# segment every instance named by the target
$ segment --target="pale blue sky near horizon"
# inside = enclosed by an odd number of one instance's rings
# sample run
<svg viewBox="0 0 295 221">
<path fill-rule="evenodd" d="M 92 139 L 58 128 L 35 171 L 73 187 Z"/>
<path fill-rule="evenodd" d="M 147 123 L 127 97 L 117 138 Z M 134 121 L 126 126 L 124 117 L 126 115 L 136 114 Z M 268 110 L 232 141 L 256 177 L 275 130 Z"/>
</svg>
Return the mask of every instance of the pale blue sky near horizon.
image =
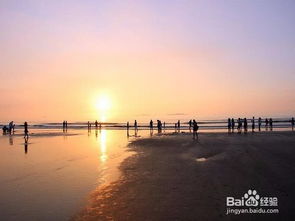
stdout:
<svg viewBox="0 0 295 221">
<path fill-rule="evenodd" d="M 57 1 L 29 0 L 23 1 L 9 0 L 1 0 L 0 5 L 0 62 L 1 68 L 0 73 L 1 81 L 0 92 L 2 93 L 1 106 L 6 106 L 8 110 L 0 110 L 0 115 L 15 115 L 16 119 L 21 115 L 13 112 L 19 104 L 33 106 L 36 110 L 35 116 L 25 113 L 25 117 L 35 119 L 51 113 L 59 120 L 64 113 L 61 108 L 56 112 L 41 109 L 43 104 L 35 94 L 41 91 L 40 96 L 48 96 L 47 103 L 51 106 L 58 106 L 63 100 L 56 101 L 65 82 L 70 83 L 69 88 L 82 88 L 91 91 L 102 85 L 115 94 L 126 89 L 114 82 L 122 75 L 114 66 L 125 70 L 121 83 L 129 88 L 125 98 L 122 94 L 117 99 L 127 101 L 131 98 L 139 101 L 141 96 L 147 96 L 147 89 L 137 90 L 147 83 L 153 84 L 160 100 L 166 99 L 171 105 L 164 111 L 162 106 L 159 112 L 141 109 L 142 103 L 134 103 L 134 108 L 124 107 L 126 112 L 141 114 L 187 113 L 190 101 L 195 102 L 198 107 L 221 101 L 226 107 L 220 109 L 220 117 L 244 110 L 243 114 L 250 114 L 256 111 L 261 114 L 295 115 L 295 64 L 295 12 L 295 1 L 261 0 L 240 1 L 240 0 L 209 1 L 175 0 L 124 1 L 64 0 Z M 190 110 L 205 117 L 218 116 L 217 110 L 213 112 L 197 108 Z M 179 102 L 173 101 L 171 97 L 167 98 L 179 86 Z M 191 95 L 184 99 L 187 94 L 200 93 L 204 92 L 209 98 L 195 98 Z M 150 106 L 158 104 L 152 101 L 154 93 L 145 99 Z M 100 66 L 94 62 L 102 56 L 108 58 Z M 21 96 L 19 92 L 25 89 L 31 83 L 26 96 Z M 133 84 L 132 80 L 136 75 L 138 87 L 132 90 Z M 70 91 L 63 99 L 72 101 L 76 99 L 70 97 Z M 134 69 L 134 73 L 130 73 L 133 64 L 139 66 Z M 158 88 L 165 84 L 162 90 L 167 92 L 162 93 Z M 183 103 L 183 109 L 174 107 Z M 102 70 L 99 76 L 95 74 L 97 70 Z M 129 61 L 122 60 L 125 54 Z M 86 104 L 81 102 L 76 106 L 82 106 Z M 91 113 L 90 109 L 85 109 L 84 112 Z M 81 69 L 90 69 L 82 73 Z M 105 62 L 112 67 L 105 67 Z M 231 100 L 235 100 L 231 108 Z M 218 107 L 209 105 L 211 109 Z M 139 91 L 136 96 L 134 91 Z M 77 118 L 78 114 L 71 117 Z M 247 102 L 247 106 L 242 102 Z"/>
</svg>

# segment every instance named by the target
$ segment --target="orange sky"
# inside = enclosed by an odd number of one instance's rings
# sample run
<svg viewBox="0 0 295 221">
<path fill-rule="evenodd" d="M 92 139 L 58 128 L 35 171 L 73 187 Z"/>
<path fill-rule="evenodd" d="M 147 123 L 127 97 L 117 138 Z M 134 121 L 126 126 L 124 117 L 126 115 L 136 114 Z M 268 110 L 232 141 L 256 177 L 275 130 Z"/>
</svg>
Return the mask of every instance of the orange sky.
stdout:
<svg viewBox="0 0 295 221">
<path fill-rule="evenodd" d="M 1 4 L 0 27 L 4 31 L 0 38 L 1 96 L 0 121 L 16 120 L 43 121 L 60 121 L 64 119 L 71 121 L 102 119 L 102 112 L 96 108 L 97 99 L 102 95 L 109 98 L 111 104 L 109 110 L 104 112 L 107 121 L 124 121 L 136 118 L 146 119 L 178 114 L 183 118 L 197 117 L 202 118 L 215 118 L 231 116 L 290 116 L 295 114 L 294 81 L 294 33 L 288 29 L 292 10 L 288 11 L 287 5 L 274 12 L 275 5 L 270 4 L 263 12 L 255 9 L 260 6 L 253 3 L 246 5 L 236 5 L 235 1 L 229 1 L 228 6 L 212 4 L 201 1 L 197 4 L 192 1 L 173 1 L 169 4 L 159 4 L 155 1 L 134 1 L 105 3 L 98 5 L 90 1 L 80 2 L 75 0 L 70 4 L 65 1 L 61 5 L 53 1 L 47 1 L 43 4 L 31 0 L 27 5 L 19 5 L 10 0 Z M 242 10 L 254 13 L 257 20 L 249 21 L 250 15 Z"/>
</svg>

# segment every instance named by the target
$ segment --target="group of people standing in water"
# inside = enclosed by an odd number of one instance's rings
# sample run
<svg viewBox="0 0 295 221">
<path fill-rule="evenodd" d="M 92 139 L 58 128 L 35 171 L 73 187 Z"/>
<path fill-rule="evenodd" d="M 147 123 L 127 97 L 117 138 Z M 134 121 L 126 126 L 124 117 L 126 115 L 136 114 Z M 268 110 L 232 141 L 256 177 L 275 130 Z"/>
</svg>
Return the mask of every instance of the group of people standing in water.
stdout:
<svg viewBox="0 0 295 221">
<path fill-rule="evenodd" d="M 196 120 L 191 120 L 187 123 L 189 124 L 189 129 L 190 131 L 193 130 L 193 139 L 197 139 L 198 138 L 198 134 L 197 133 L 199 128 L 198 124 Z M 157 120 L 157 124 L 156 125 L 158 132 L 159 133 L 161 133 L 163 129 L 167 128 L 166 127 L 166 122 L 161 123 L 163 122 L 161 120 Z M 175 131 L 180 131 L 181 124 L 179 119 L 174 125 Z M 149 124 L 149 128 L 151 132 L 152 133 L 154 129 L 154 124 L 153 120 L 150 120 Z M 138 124 L 136 119 L 134 122 L 134 126 L 133 126 L 136 133 L 137 135 L 138 128 Z M 129 134 L 130 125 L 129 120 L 126 125 L 127 131 L 128 136 Z"/>
<path fill-rule="evenodd" d="M 234 118 L 228 118 L 227 124 L 228 132 L 233 132 L 236 128 L 239 134 L 244 129 L 245 134 L 248 130 L 248 123 L 250 123 L 252 132 L 254 132 L 257 125 L 259 131 L 261 131 L 262 124 L 264 123 L 265 128 L 272 130 L 274 122 L 272 118 L 265 118 L 263 121 L 261 117 L 257 119 L 253 118 L 249 120 L 246 118 L 239 118 L 235 120 Z M 198 132 L 199 128 L 198 124 L 196 120 L 189 120 L 186 124 L 188 123 L 189 129 L 193 131 L 193 139 L 198 139 Z M 4 135 L 8 133 L 10 134 L 14 133 L 15 125 L 12 120 L 7 127 L 5 124 L 2 128 Z M 160 134 L 162 130 L 166 128 L 166 123 L 161 121 L 162 120 L 157 120 L 156 126 Z M 29 135 L 28 124 L 26 121 L 23 125 L 24 129 L 24 137 L 27 142 Z M 181 124 L 179 119 L 174 125 L 176 132 L 176 130 L 180 131 Z M 68 121 L 63 121 L 62 125 L 63 127 L 63 132 L 67 131 L 68 125 Z M 103 125 L 96 120 L 94 123 L 96 129 L 101 129 Z M 292 130 L 294 130 L 295 124 L 295 120 L 293 116 L 289 121 L 291 124 Z M 150 120 L 149 125 L 150 130 L 153 131 L 154 127 L 154 123 L 153 120 Z M 138 124 L 136 119 L 134 122 L 134 128 L 137 134 L 138 128 Z M 126 126 L 128 134 L 129 134 L 130 125 L 128 121 Z M 91 123 L 88 121 L 87 125 L 89 130 L 91 130 Z"/>
<path fill-rule="evenodd" d="M 5 125 L 2 127 L 3 135 L 6 135 L 8 132 L 11 136 L 11 134 L 14 134 L 15 130 L 15 126 L 14 121 L 11 121 L 8 125 L 8 126 Z M 24 137 L 26 141 L 27 141 L 27 140 L 29 136 L 28 123 L 26 122 L 25 121 L 23 126 L 24 128 Z"/>
<path fill-rule="evenodd" d="M 6 133 L 13 134 L 15 130 L 15 125 L 13 121 L 12 121 L 7 125 L 9 126 L 4 125 L 2 128 L 3 134 L 8 134 Z"/>
<path fill-rule="evenodd" d="M 96 120 L 94 123 L 95 129 L 99 129 L 97 128 L 101 129 L 102 127 L 101 123 L 100 123 Z M 87 123 L 88 130 L 91 130 L 92 126 L 91 122 L 89 120 Z"/>
<path fill-rule="evenodd" d="M 62 126 L 63 124 L 63 132 L 67 131 L 68 127 L 68 122 L 67 121 L 63 121 Z"/>
<path fill-rule="evenodd" d="M 242 128 L 244 128 L 244 132 L 247 132 L 248 130 L 248 120 L 247 118 L 241 119 L 243 118 L 238 118 L 236 122 L 234 118 L 228 118 L 228 131 L 230 132 L 234 132 L 235 126 L 237 122 L 237 129 L 238 133 L 240 133 L 242 132 Z M 256 123 L 257 120 L 258 130 L 261 131 L 262 121 L 263 121 L 261 117 L 259 117 L 256 121 L 255 117 L 254 117 L 250 120 L 252 132 L 254 132 L 255 131 Z M 274 122 L 272 118 L 265 118 L 264 123 L 266 129 L 268 129 L 272 130 L 273 128 L 273 124 Z M 291 123 L 292 130 L 294 130 L 295 122 L 294 117 L 292 117 L 290 121 Z"/>
</svg>

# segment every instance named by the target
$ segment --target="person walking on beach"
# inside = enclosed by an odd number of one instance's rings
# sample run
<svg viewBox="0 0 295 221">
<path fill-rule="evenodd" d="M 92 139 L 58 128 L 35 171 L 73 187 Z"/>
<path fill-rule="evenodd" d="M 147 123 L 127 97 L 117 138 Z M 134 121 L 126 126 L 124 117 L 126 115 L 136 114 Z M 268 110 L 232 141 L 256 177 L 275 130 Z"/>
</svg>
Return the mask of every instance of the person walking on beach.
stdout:
<svg viewBox="0 0 295 221">
<path fill-rule="evenodd" d="M 294 117 L 292 117 L 291 122 L 292 130 L 294 130 L 295 122 Z"/>
<path fill-rule="evenodd" d="M 231 120 L 232 133 L 233 131 L 234 133 L 235 125 L 235 121 L 233 117 Z"/>
<path fill-rule="evenodd" d="M 8 130 L 6 125 L 5 125 L 2 127 L 3 135 L 6 135 L 7 131 Z"/>
<path fill-rule="evenodd" d="M 237 127 L 238 133 L 241 133 L 241 119 L 239 117 L 237 121 L 238 125 Z"/>
<path fill-rule="evenodd" d="M 157 127 L 159 134 L 161 132 L 162 128 L 162 124 L 160 120 L 157 120 Z"/>
<path fill-rule="evenodd" d="M 138 129 L 137 120 L 135 120 L 134 125 L 134 129 L 137 130 Z"/>
<path fill-rule="evenodd" d="M 251 123 L 252 121 L 252 132 L 254 132 L 255 128 L 255 117 L 253 116 Z"/>
<path fill-rule="evenodd" d="M 248 125 L 247 118 L 244 118 L 244 132 L 247 133 Z"/>
<path fill-rule="evenodd" d="M 273 128 L 273 121 L 271 117 L 269 120 L 270 129 L 272 130 Z"/>
<path fill-rule="evenodd" d="M 197 139 L 198 141 L 198 131 L 199 127 L 196 121 L 194 119 L 193 122 L 193 139 L 196 140 Z"/>
<path fill-rule="evenodd" d="M 261 131 L 261 127 L 262 121 L 261 117 L 259 117 L 258 122 L 259 131 Z"/>
<path fill-rule="evenodd" d="M 29 137 L 28 124 L 26 121 L 24 124 L 24 137 L 26 141 Z"/>
<path fill-rule="evenodd" d="M 178 129 L 180 129 L 180 120 L 178 120 L 177 125 Z"/>
<path fill-rule="evenodd" d="M 192 120 L 189 120 L 189 129 L 191 129 L 192 125 Z"/>
<path fill-rule="evenodd" d="M 153 130 L 153 122 L 154 121 L 150 120 L 150 130 Z"/>
<path fill-rule="evenodd" d="M 265 120 L 265 126 L 267 129 L 269 122 L 268 118 L 267 117 Z"/>
<path fill-rule="evenodd" d="M 128 120 L 126 125 L 127 131 L 127 138 L 129 138 L 129 129 L 130 125 L 129 127 L 129 122 Z"/>
<path fill-rule="evenodd" d="M 98 126 L 98 123 L 96 119 L 95 123 L 95 127 L 97 130 Z"/>
<path fill-rule="evenodd" d="M 14 129 L 15 125 L 14 125 L 13 121 L 11 121 L 8 126 L 8 128 L 9 134 L 14 133 Z"/>
<path fill-rule="evenodd" d="M 232 119 L 228 118 L 228 132 L 230 132 L 232 126 L 231 125 L 231 120 Z"/>
<path fill-rule="evenodd" d="M 15 130 L 15 126 L 14 121 L 11 121 L 9 124 L 10 135 L 12 132 L 14 135 Z"/>
<path fill-rule="evenodd" d="M 63 121 L 63 132 L 67 131 L 67 121 Z"/>
</svg>

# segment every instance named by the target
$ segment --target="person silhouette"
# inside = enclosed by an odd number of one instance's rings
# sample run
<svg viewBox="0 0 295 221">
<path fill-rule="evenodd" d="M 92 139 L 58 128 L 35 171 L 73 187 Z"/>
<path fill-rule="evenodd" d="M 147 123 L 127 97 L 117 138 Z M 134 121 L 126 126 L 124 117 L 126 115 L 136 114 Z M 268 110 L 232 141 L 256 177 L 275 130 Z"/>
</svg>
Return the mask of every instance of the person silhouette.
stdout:
<svg viewBox="0 0 295 221">
<path fill-rule="evenodd" d="M 235 121 L 233 117 L 231 120 L 232 133 L 233 131 L 234 133 L 235 125 Z"/>
<path fill-rule="evenodd" d="M 251 123 L 252 121 L 252 132 L 254 132 L 255 128 L 255 117 L 253 116 Z"/>
<path fill-rule="evenodd" d="M 158 133 L 161 133 L 162 129 L 162 124 L 160 120 L 157 120 L 157 125 Z"/>
<path fill-rule="evenodd" d="M 291 122 L 292 130 L 294 130 L 295 122 L 294 117 L 292 117 Z"/>
<path fill-rule="evenodd" d="M 127 131 L 127 136 L 129 139 L 129 129 L 130 125 L 129 127 L 129 122 L 128 120 L 126 125 Z"/>
<path fill-rule="evenodd" d="M 14 121 L 11 121 L 8 126 L 8 128 L 9 134 L 15 133 L 14 132 L 14 126 L 15 126 L 13 122 Z"/>
<path fill-rule="evenodd" d="M 196 140 L 197 139 L 198 141 L 198 131 L 199 127 L 196 121 L 194 119 L 193 122 L 193 139 Z"/>
<path fill-rule="evenodd" d="M 150 120 L 150 130 L 153 130 L 153 122 L 154 121 Z"/>
<path fill-rule="evenodd" d="M 135 120 L 134 125 L 134 129 L 137 130 L 138 129 L 137 120 Z"/>
<path fill-rule="evenodd" d="M 192 120 L 189 120 L 189 129 L 191 129 L 192 125 Z"/>
<path fill-rule="evenodd" d="M 177 125 L 177 126 L 180 130 L 180 120 L 178 120 Z"/>
<path fill-rule="evenodd" d="M 232 119 L 228 118 L 228 130 L 229 134 L 232 126 L 231 125 L 231 120 Z"/>
<path fill-rule="evenodd" d="M 265 127 L 268 127 L 269 121 L 267 117 L 265 120 Z"/>
<path fill-rule="evenodd" d="M 269 120 L 270 129 L 272 130 L 273 128 L 273 119 L 271 117 Z"/>
<path fill-rule="evenodd" d="M 97 130 L 98 126 L 98 123 L 96 119 L 95 123 L 95 127 Z"/>
<path fill-rule="evenodd" d="M 244 132 L 247 133 L 248 127 L 248 123 L 246 118 L 244 118 Z"/>
<path fill-rule="evenodd" d="M 2 127 L 3 135 L 6 135 L 7 129 L 6 125 L 5 125 Z"/>
<path fill-rule="evenodd" d="M 26 121 L 24 124 L 24 137 L 26 141 L 29 137 L 28 124 Z"/>
<path fill-rule="evenodd" d="M 261 130 L 261 128 L 262 120 L 260 116 L 258 120 L 258 126 L 260 132 Z"/>
<path fill-rule="evenodd" d="M 241 133 L 241 125 L 242 127 L 241 123 L 241 119 L 239 117 L 237 121 L 238 125 L 237 127 L 238 133 Z"/>
</svg>

